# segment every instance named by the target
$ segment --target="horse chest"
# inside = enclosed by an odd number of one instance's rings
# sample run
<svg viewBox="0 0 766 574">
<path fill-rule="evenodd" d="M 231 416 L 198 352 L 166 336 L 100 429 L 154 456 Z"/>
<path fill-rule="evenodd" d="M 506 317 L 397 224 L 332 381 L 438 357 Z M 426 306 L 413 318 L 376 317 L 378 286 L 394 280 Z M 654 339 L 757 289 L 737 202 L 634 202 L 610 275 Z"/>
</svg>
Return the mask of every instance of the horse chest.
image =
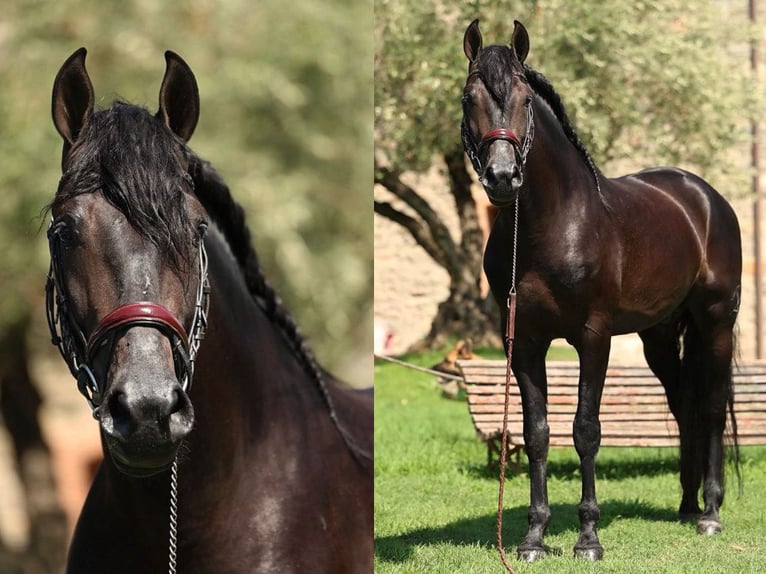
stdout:
<svg viewBox="0 0 766 574">
<path fill-rule="evenodd" d="M 594 277 L 600 267 L 580 254 L 567 252 L 556 256 L 536 255 L 532 258 L 520 257 L 517 265 L 515 281 L 520 303 L 526 308 L 540 312 L 547 311 L 557 314 L 564 302 L 576 299 L 582 303 L 583 299 L 589 298 Z M 504 301 L 514 282 L 512 266 L 504 265 L 500 268 L 484 266 L 488 279 L 496 298 L 500 302 Z"/>
</svg>

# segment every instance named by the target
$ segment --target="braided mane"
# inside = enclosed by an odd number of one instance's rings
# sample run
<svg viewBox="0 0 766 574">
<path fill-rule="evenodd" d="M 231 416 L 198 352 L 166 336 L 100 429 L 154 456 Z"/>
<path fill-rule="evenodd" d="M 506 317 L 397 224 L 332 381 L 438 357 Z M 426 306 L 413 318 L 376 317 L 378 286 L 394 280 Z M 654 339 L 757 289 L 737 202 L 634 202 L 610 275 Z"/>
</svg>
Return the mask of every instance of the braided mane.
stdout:
<svg viewBox="0 0 766 574">
<path fill-rule="evenodd" d="M 540 73 L 524 64 L 524 73 L 526 78 L 530 85 L 537 94 L 542 97 L 552 110 L 567 138 L 575 147 L 580 153 L 587 164 L 595 179 L 597 186 L 600 192 L 599 177 L 599 173 L 594 161 L 584 144 L 575 131 L 566 113 L 564 105 L 559 95 L 555 90 L 549 80 Z"/>
<path fill-rule="evenodd" d="M 269 318 L 277 324 L 284 333 L 297 356 L 306 369 L 317 378 L 321 378 L 321 370 L 296 323 L 263 273 L 253 245 L 244 210 L 233 198 L 227 185 L 209 162 L 200 159 L 191 152 L 190 170 L 195 186 L 195 193 L 211 216 L 220 227 L 241 270 L 250 293 L 254 296 Z"/>
<path fill-rule="evenodd" d="M 326 373 L 319 364 L 295 321 L 262 271 L 257 255 L 252 243 L 250 231 L 246 224 L 244 209 L 233 199 L 229 188 L 210 163 L 199 158 L 187 148 L 190 161 L 190 170 L 195 188 L 195 193 L 210 215 L 221 229 L 238 264 L 251 294 L 270 320 L 278 327 L 306 371 L 315 382 L 330 413 L 330 417 L 351 451 L 360 462 L 371 459 L 371 455 L 360 447 L 337 418 L 332 398 L 326 383 Z"/>
</svg>

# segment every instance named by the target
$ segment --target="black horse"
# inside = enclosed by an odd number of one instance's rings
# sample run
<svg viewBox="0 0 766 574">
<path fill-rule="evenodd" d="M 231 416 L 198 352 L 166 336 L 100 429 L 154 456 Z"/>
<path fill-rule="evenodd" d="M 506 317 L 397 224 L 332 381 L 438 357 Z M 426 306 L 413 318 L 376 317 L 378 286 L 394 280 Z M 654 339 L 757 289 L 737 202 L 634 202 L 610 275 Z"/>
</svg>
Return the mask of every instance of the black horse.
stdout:
<svg viewBox="0 0 766 574">
<path fill-rule="evenodd" d="M 241 207 L 235 203 L 221 177 L 186 146 L 198 121 L 199 101 L 196 79 L 181 58 L 169 51 L 156 116 L 137 106 L 119 102 L 95 112 L 93 88 L 85 68 L 85 49 L 79 49 L 62 65 L 53 88 L 53 121 L 63 139 L 62 176 L 51 209 L 50 244 L 52 265 L 47 287 L 49 319 L 54 338 L 100 424 L 105 456 L 80 516 L 68 558 L 68 572 L 199 572 L 222 573 L 283 572 L 359 572 L 372 570 L 372 397 L 343 387 L 318 365 L 304 340 L 259 267 Z"/>
<path fill-rule="evenodd" d="M 500 209 L 485 252 L 484 265 L 493 293 L 506 318 L 508 293 L 515 286 L 518 303 L 512 369 L 520 388 L 531 485 L 528 533 L 517 549 L 520 558 L 530 561 L 544 555 L 543 536 L 550 517 L 546 483 L 546 465 L 549 441 L 545 355 L 553 338 L 562 337 L 575 347 L 580 360 L 579 399 L 573 429 L 575 447 L 581 461 L 582 497 L 579 505 L 580 535 L 574 549 L 576 555 L 597 560 L 603 553 L 596 531 L 600 513 L 595 494 L 595 460 L 600 441 L 599 409 L 612 336 L 636 331 L 643 341 L 646 360 L 663 385 L 680 433 L 681 517 L 696 518 L 699 532 L 709 534 L 720 532 L 719 510 L 724 496 L 723 473 L 725 416 L 733 401 L 732 378 L 733 329 L 740 304 L 741 242 L 737 219 L 729 204 L 703 179 L 677 168 L 656 168 L 610 180 L 600 173 L 570 124 L 560 99 L 548 81 L 524 63 L 530 46 L 526 29 L 516 21 L 510 46 L 483 46 L 477 20 L 466 29 L 463 48 L 470 64 L 463 96 L 464 115 L 462 132 L 464 145 L 491 202 Z M 697 496 L 701 485 L 704 509 L 700 509 Z"/>
</svg>

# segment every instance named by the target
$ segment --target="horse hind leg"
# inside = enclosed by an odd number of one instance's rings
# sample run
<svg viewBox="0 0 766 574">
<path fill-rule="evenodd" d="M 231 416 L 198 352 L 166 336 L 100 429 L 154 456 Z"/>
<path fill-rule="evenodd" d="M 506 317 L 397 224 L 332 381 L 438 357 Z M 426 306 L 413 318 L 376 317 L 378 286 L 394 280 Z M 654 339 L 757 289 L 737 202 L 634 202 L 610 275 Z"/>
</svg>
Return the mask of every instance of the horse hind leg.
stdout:
<svg viewBox="0 0 766 574">
<path fill-rule="evenodd" d="M 699 353 L 694 357 L 696 349 L 692 348 L 689 363 L 703 365 L 703 372 L 697 382 L 698 390 L 693 394 L 699 440 L 699 458 L 703 484 L 703 498 L 704 508 L 698 520 L 697 531 L 702 534 L 714 534 L 721 531 L 719 512 L 724 496 L 724 447 L 723 443 L 727 411 L 732 391 L 732 358 L 734 346 L 733 323 L 726 318 L 708 323 L 694 335 L 700 339 Z"/>
<path fill-rule="evenodd" d="M 679 508 L 679 518 L 684 521 L 697 520 L 701 512 L 698 500 L 698 495 L 702 479 L 701 454 L 695 414 L 692 408 L 694 401 L 693 394 L 695 381 L 700 375 L 695 372 L 698 368 L 691 359 L 698 356 L 700 351 L 694 334 L 688 332 L 688 316 L 682 316 L 670 321 L 666 321 L 640 333 L 644 348 L 644 354 L 648 365 L 663 385 L 670 410 L 678 425 L 680 438 L 680 480 L 682 488 L 682 498 Z M 681 356 L 681 337 L 684 337 L 684 361 Z"/>
</svg>

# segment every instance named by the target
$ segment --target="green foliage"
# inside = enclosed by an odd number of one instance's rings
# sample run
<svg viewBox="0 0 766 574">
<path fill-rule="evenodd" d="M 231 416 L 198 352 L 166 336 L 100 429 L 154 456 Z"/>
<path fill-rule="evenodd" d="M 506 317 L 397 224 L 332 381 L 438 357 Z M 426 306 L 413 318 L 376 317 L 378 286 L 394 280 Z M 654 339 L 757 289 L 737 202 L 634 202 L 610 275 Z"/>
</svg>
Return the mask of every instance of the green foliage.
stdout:
<svg viewBox="0 0 766 574">
<path fill-rule="evenodd" d="M 728 196 L 745 193 L 750 174 L 746 163 L 749 119 L 763 113 L 763 98 L 748 78 L 748 41 L 764 30 L 750 30 L 744 5 L 706 0 L 661 0 L 568 2 L 563 0 L 543 0 L 513 4 L 496 0 L 450 4 L 440 0 L 382 0 L 377 3 L 375 108 L 377 145 L 399 168 L 420 170 L 427 166 L 434 155 L 459 146 L 460 97 L 468 64 L 462 50 L 463 32 L 472 19 L 479 17 L 485 45 L 510 42 L 514 18 L 524 23 L 530 34 L 531 48 L 527 63 L 547 76 L 563 99 L 573 123 L 599 165 L 610 175 L 619 175 L 627 167 L 667 164 L 691 167 Z"/>
<path fill-rule="evenodd" d="M 727 468 L 728 490 L 722 513 L 724 532 L 716 537 L 697 536 L 694 524 L 682 524 L 675 519 L 680 496 L 676 449 L 642 448 L 603 448 L 597 462 L 597 491 L 602 512 L 599 535 L 605 550 L 603 561 L 590 563 L 571 557 L 579 528 L 577 507 L 581 490 L 578 460 L 573 448 L 553 448 L 550 453 L 548 490 L 553 515 L 545 541 L 553 554 L 532 566 L 515 560 L 515 551 L 526 530 L 529 495 L 528 475 L 509 472 L 504 491 L 504 546 L 516 572 L 561 573 L 718 573 L 766 571 L 766 522 L 764 516 L 766 485 L 766 447 L 742 448 L 744 491 L 738 496 L 733 468 Z M 495 545 L 495 526 L 498 482 L 495 469 L 487 469 L 485 446 L 476 438 L 465 402 L 443 399 L 434 377 L 385 363 L 375 366 L 375 572 L 380 574 L 453 572 L 482 574 L 503 571 Z M 424 367 L 437 361 L 436 353 L 408 357 Z"/>
<path fill-rule="evenodd" d="M 370 2 L 294 0 L 289 6 L 275 0 L 254 3 L 243 0 L 190 0 L 182 2 L 153 2 L 142 0 L 30 0 L 5 6 L 0 21 L 0 184 L 2 191 L 0 237 L 3 247 L 0 280 L 5 292 L 0 307 L 0 326 L 17 310 L 39 306 L 48 256 L 38 214 L 51 199 L 59 176 L 60 140 L 50 120 L 50 96 L 53 79 L 63 60 L 79 46 L 88 47 L 87 66 L 95 87 L 98 105 L 107 106 L 117 97 L 155 109 L 166 49 L 177 51 L 193 68 L 200 87 L 202 112 L 191 146 L 221 172 L 237 199 L 245 205 L 259 254 L 268 274 L 325 361 L 336 368 L 351 355 L 366 359 L 371 346 L 372 244 L 368 197 L 372 171 L 372 92 L 370 62 L 372 55 L 372 6 Z"/>
</svg>

